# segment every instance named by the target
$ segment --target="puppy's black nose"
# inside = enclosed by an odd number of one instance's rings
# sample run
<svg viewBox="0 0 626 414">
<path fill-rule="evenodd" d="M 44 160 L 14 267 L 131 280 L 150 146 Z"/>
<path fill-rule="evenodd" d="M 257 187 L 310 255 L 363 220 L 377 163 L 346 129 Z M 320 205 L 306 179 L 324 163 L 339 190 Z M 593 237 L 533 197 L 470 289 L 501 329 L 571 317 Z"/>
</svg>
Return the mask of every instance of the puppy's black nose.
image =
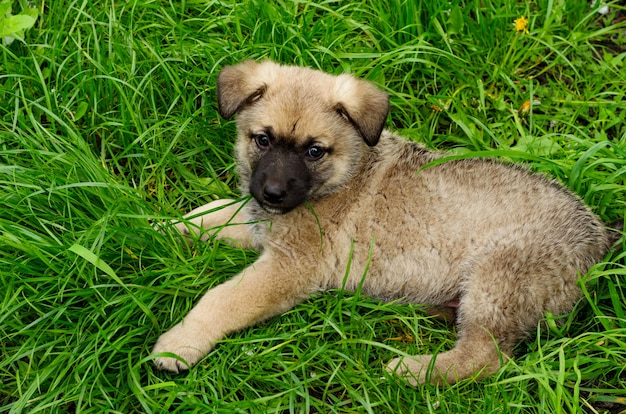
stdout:
<svg viewBox="0 0 626 414">
<path fill-rule="evenodd" d="M 264 187 L 263 192 L 264 199 L 269 203 L 276 204 L 280 204 L 284 199 L 286 195 L 286 191 L 281 186 L 269 184 Z"/>
</svg>

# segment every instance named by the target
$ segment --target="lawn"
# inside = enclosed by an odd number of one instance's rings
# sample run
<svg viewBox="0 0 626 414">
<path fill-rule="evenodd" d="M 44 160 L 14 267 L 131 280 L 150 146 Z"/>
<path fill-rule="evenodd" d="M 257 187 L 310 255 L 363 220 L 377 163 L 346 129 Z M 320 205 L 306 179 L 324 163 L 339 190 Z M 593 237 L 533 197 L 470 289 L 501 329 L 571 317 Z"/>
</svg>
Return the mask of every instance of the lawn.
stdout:
<svg viewBox="0 0 626 414">
<path fill-rule="evenodd" d="M 221 67 L 247 59 L 266 59 L 310 66 L 334 73 L 349 72 L 377 83 L 390 93 L 391 111 L 386 125 L 411 139 L 462 157 L 493 156 L 520 163 L 555 178 L 578 194 L 606 222 L 624 222 L 626 193 L 626 5 L 609 0 L 607 14 L 598 13 L 602 2 L 551 0 L 520 2 L 500 0 L 355 0 L 351 1 L 167 0 L 0 0 L 2 13 L 11 3 L 14 16 L 31 6 L 39 10 L 37 21 L 12 43 L 0 38 L 0 413 L 120 412 L 288 413 L 493 413 L 626 412 L 626 263 L 623 243 L 580 280 L 585 295 L 560 325 L 551 317 L 518 346 L 514 360 L 484 381 L 467 380 L 452 386 L 409 386 L 384 372 L 384 364 L 399 353 L 429 353 L 451 348 L 455 329 L 431 318 L 417 305 L 382 303 L 355 293 L 339 291 L 320 294 L 281 316 L 226 338 L 191 371 L 176 375 L 156 370 L 149 352 L 159 335 L 181 319 L 207 289 L 233 276 L 257 256 L 216 241 L 181 244 L 174 233 L 154 231 L 153 223 L 175 218 L 212 199 L 237 196 L 237 179 L 231 154 L 235 125 L 218 117 L 215 99 L 216 79 Z M 0 34 L 7 28 L 8 16 L 0 13 Z"/>
</svg>

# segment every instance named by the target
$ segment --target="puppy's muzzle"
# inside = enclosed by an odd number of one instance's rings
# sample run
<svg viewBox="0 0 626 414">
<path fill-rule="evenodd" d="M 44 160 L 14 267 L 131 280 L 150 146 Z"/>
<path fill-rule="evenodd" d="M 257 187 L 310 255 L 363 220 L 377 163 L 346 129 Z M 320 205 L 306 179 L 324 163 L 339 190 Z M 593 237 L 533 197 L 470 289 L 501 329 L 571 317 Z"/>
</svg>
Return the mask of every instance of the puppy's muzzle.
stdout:
<svg viewBox="0 0 626 414">
<path fill-rule="evenodd" d="M 273 213 L 286 213 L 305 201 L 311 187 L 311 175 L 305 162 L 297 152 L 281 148 L 273 148 L 266 151 L 264 155 L 260 158 L 253 172 L 250 183 L 250 192 L 264 209 Z"/>
</svg>

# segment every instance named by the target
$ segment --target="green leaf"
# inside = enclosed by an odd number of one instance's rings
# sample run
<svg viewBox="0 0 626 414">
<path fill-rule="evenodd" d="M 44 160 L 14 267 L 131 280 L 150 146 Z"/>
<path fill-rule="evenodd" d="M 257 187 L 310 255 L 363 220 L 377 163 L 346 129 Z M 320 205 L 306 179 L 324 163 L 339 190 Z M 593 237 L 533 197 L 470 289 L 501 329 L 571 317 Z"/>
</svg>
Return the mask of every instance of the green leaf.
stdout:
<svg viewBox="0 0 626 414">
<path fill-rule="evenodd" d="M 105 262 L 99 257 L 90 250 L 83 246 L 78 244 L 73 244 L 68 250 L 78 255 L 108 275 L 121 285 L 123 285 L 123 283 L 119 278 L 113 269 Z"/>
<path fill-rule="evenodd" d="M 525 135 L 520 138 L 517 143 L 512 149 L 523 152 L 527 152 L 541 157 L 553 154 L 557 152 L 561 149 L 560 145 L 548 137 L 534 137 L 529 135 Z"/>
<path fill-rule="evenodd" d="M 4 18 L 5 17 L 10 15 L 11 13 L 11 3 L 6 1 L 2 1 L 4 2 L 0 2 L 0 24 Z"/>
<path fill-rule="evenodd" d="M 230 189 L 226 184 L 219 180 L 215 180 L 210 178 L 202 178 L 198 180 L 205 186 L 206 193 L 211 194 L 228 194 Z"/>
<path fill-rule="evenodd" d="M 83 117 L 87 111 L 88 107 L 88 106 L 87 102 L 82 101 L 78 106 L 75 112 L 74 117 L 74 121 L 77 121 Z"/>
<path fill-rule="evenodd" d="M 456 34 L 460 33 L 463 29 L 464 25 L 464 17 L 460 7 L 455 5 L 450 11 L 449 17 L 447 23 L 448 34 Z"/>
<path fill-rule="evenodd" d="M 13 37 L 22 37 L 24 30 L 29 29 L 35 24 L 36 18 L 27 15 L 23 15 L 19 15 L 11 16 L 4 19 L 2 26 L 0 26 L 0 37 L 10 36 Z"/>
<path fill-rule="evenodd" d="M 29 16 L 37 20 L 38 14 L 39 16 L 38 9 L 34 8 L 26 8 L 28 9 L 24 9 L 19 15 Z"/>
</svg>

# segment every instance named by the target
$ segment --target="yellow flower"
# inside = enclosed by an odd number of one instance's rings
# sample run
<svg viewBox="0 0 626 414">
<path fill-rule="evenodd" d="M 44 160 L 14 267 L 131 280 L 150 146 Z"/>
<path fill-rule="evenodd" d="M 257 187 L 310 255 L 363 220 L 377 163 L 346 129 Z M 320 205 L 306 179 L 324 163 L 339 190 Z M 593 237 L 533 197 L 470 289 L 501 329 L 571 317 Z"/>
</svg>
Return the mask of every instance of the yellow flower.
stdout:
<svg viewBox="0 0 626 414">
<path fill-rule="evenodd" d="M 518 111 L 521 115 L 526 115 L 530 111 L 531 105 L 531 101 L 529 100 L 525 100 L 519 108 Z"/>
<path fill-rule="evenodd" d="M 542 103 L 538 100 L 534 99 L 535 100 L 525 100 L 521 105 L 518 110 L 518 113 L 523 116 L 527 115 L 530 111 L 532 107 L 533 106 L 537 106 L 541 104 Z"/>
<path fill-rule="evenodd" d="M 528 34 L 529 32 L 527 28 L 529 22 L 527 18 L 523 16 L 519 18 L 514 20 L 515 28 L 516 32 L 522 32 Z"/>
</svg>

